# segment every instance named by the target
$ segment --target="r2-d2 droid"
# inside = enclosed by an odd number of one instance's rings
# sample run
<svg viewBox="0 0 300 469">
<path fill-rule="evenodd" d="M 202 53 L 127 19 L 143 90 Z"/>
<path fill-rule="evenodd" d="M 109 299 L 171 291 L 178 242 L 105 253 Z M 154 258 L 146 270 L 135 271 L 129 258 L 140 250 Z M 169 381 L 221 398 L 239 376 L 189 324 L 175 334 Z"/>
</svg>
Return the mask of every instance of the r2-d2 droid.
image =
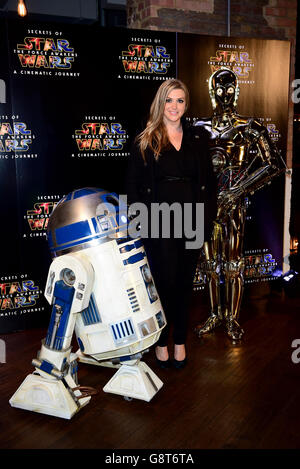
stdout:
<svg viewBox="0 0 300 469">
<path fill-rule="evenodd" d="M 118 394 L 125 397 L 150 401 L 164 384 L 141 359 L 143 353 L 158 340 L 161 330 L 166 324 L 165 316 L 154 284 L 141 238 L 128 237 L 127 207 L 116 194 L 93 188 L 85 188 L 70 193 L 60 201 L 50 217 L 48 227 L 48 239 L 53 260 L 49 270 L 44 296 L 53 307 L 49 327 L 37 358 L 32 361 L 36 371 L 27 377 L 10 400 L 11 406 L 69 419 L 91 400 L 90 389 L 77 384 L 77 362 L 115 367 L 117 371 L 103 389 L 106 392 Z M 80 349 L 76 354 L 71 352 L 71 343 L 74 329 Z"/>
</svg>

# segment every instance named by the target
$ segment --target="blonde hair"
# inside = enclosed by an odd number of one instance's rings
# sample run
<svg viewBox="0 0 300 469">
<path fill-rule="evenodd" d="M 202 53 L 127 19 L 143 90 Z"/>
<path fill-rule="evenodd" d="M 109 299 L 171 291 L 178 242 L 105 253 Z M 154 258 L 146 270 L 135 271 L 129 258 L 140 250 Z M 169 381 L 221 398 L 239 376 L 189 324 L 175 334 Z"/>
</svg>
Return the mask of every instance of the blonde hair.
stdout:
<svg viewBox="0 0 300 469">
<path fill-rule="evenodd" d="M 185 111 L 187 110 L 189 103 L 189 93 L 185 84 L 177 79 L 171 79 L 163 82 L 159 88 L 151 105 L 148 121 L 144 130 L 137 136 L 137 140 L 143 158 L 145 161 L 145 150 L 149 147 L 154 154 L 155 159 L 158 159 L 162 149 L 166 147 L 169 143 L 169 141 L 166 128 L 163 121 L 164 111 L 166 100 L 172 90 L 179 89 L 183 90 L 185 94 L 186 106 Z"/>
</svg>

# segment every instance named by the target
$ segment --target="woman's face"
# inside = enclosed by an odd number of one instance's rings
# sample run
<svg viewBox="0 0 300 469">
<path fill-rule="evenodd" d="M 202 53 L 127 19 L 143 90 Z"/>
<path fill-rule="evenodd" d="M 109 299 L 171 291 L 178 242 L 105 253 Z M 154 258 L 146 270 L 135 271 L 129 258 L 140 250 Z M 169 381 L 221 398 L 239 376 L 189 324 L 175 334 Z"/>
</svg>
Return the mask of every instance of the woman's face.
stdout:
<svg viewBox="0 0 300 469">
<path fill-rule="evenodd" d="M 165 104 L 164 111 L 163 119 L 165 124 L 171 123 L 175 123 L 179 122 L 185 111 L 186 107 L 186 101 L 185 92 L 181 89 L 173 89 L 167 96 Z"/>
</svg>

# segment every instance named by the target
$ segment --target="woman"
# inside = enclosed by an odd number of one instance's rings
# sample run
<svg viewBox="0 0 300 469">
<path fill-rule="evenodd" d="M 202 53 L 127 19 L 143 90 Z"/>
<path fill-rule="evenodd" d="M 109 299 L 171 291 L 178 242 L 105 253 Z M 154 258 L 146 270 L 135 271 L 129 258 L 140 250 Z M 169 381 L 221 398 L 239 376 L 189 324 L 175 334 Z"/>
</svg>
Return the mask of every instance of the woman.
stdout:
<svg viewBox="0 0 300 469">
<path fill-rule="evenodd" d="M 132 149 L 127 178 L 127 190 L 129 203 L 144 202 L 151 209 L 151 203 L 159 203 L 166 202 L 170 205 L 177 201 L 184 208 L 185 203 L 193 204 L 194 209 L 196 202 L 205 202 L 205 239 L 209 239 L 216 210 L 215 189 L 215 181 L 210 160 L 207 154 L 207 138 L 205 133 L 194 135 L 193 128 L 186 125 L 183 118 L 189 103 L 189 93 L 184 83 L 177 79 L 165 80 L 158 90 L 150 108 L 150 113 L 146 128 L 137 136 Z M 169 238 L 163 237 L 161 231 L 158 238 L 144 239 L 145 247 L 153 276 L 168 323 L 162 332 L 155 350 L 159 367 L 166 368 L 171 365 L 168 346 L 170 327 L 173 326 L 174 353 L 174 367 L 183 368 L 187 362 L 185 345 L 187 332 L 189 300 L 192 292 L 193 279 L 199 254 L 199 249 L 187 249 L 185 244 L 187 240 L 184 234 L 184 226 L 181 226 L 183 234 L 181 238 L 175 237 L 174 226 Z M 151 234 L 151 226 L 148 232 Z"/>
</svg>

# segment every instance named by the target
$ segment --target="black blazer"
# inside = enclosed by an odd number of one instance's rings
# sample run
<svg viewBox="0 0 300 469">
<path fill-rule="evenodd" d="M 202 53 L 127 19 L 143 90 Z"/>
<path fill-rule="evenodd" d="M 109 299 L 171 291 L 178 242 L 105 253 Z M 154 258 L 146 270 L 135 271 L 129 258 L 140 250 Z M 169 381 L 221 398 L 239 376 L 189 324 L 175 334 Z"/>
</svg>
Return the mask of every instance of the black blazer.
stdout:
<svg viewBox="0 0 300 469">
<path fill-rule="evenodd" d="M 209 240 L 212 234 L 213 222 L 216 218 L 217 206 L 217 184 L 208 150 L 208 133 L 202 128 L 185 125 L 184 126 L 185 138 L 195 155 L 196 167 L 195 182 L 196 180 L 196 202 L 200 202 L 204 203 L 205 220 L 204 233 L 205 242 Z M 126 190 L 129 204 L 136 202 L 142 202 L 149 207 L 151 203 L 155 201 L 156 188 L 155 179 L 155 161 L 153 153 L 147 148 L 145 154 L 146 163 L 140 152 L 138 145 L 134 142 L 131 149 L 131 154 L 128 165 L 126 179 Z"/>
</svg>

